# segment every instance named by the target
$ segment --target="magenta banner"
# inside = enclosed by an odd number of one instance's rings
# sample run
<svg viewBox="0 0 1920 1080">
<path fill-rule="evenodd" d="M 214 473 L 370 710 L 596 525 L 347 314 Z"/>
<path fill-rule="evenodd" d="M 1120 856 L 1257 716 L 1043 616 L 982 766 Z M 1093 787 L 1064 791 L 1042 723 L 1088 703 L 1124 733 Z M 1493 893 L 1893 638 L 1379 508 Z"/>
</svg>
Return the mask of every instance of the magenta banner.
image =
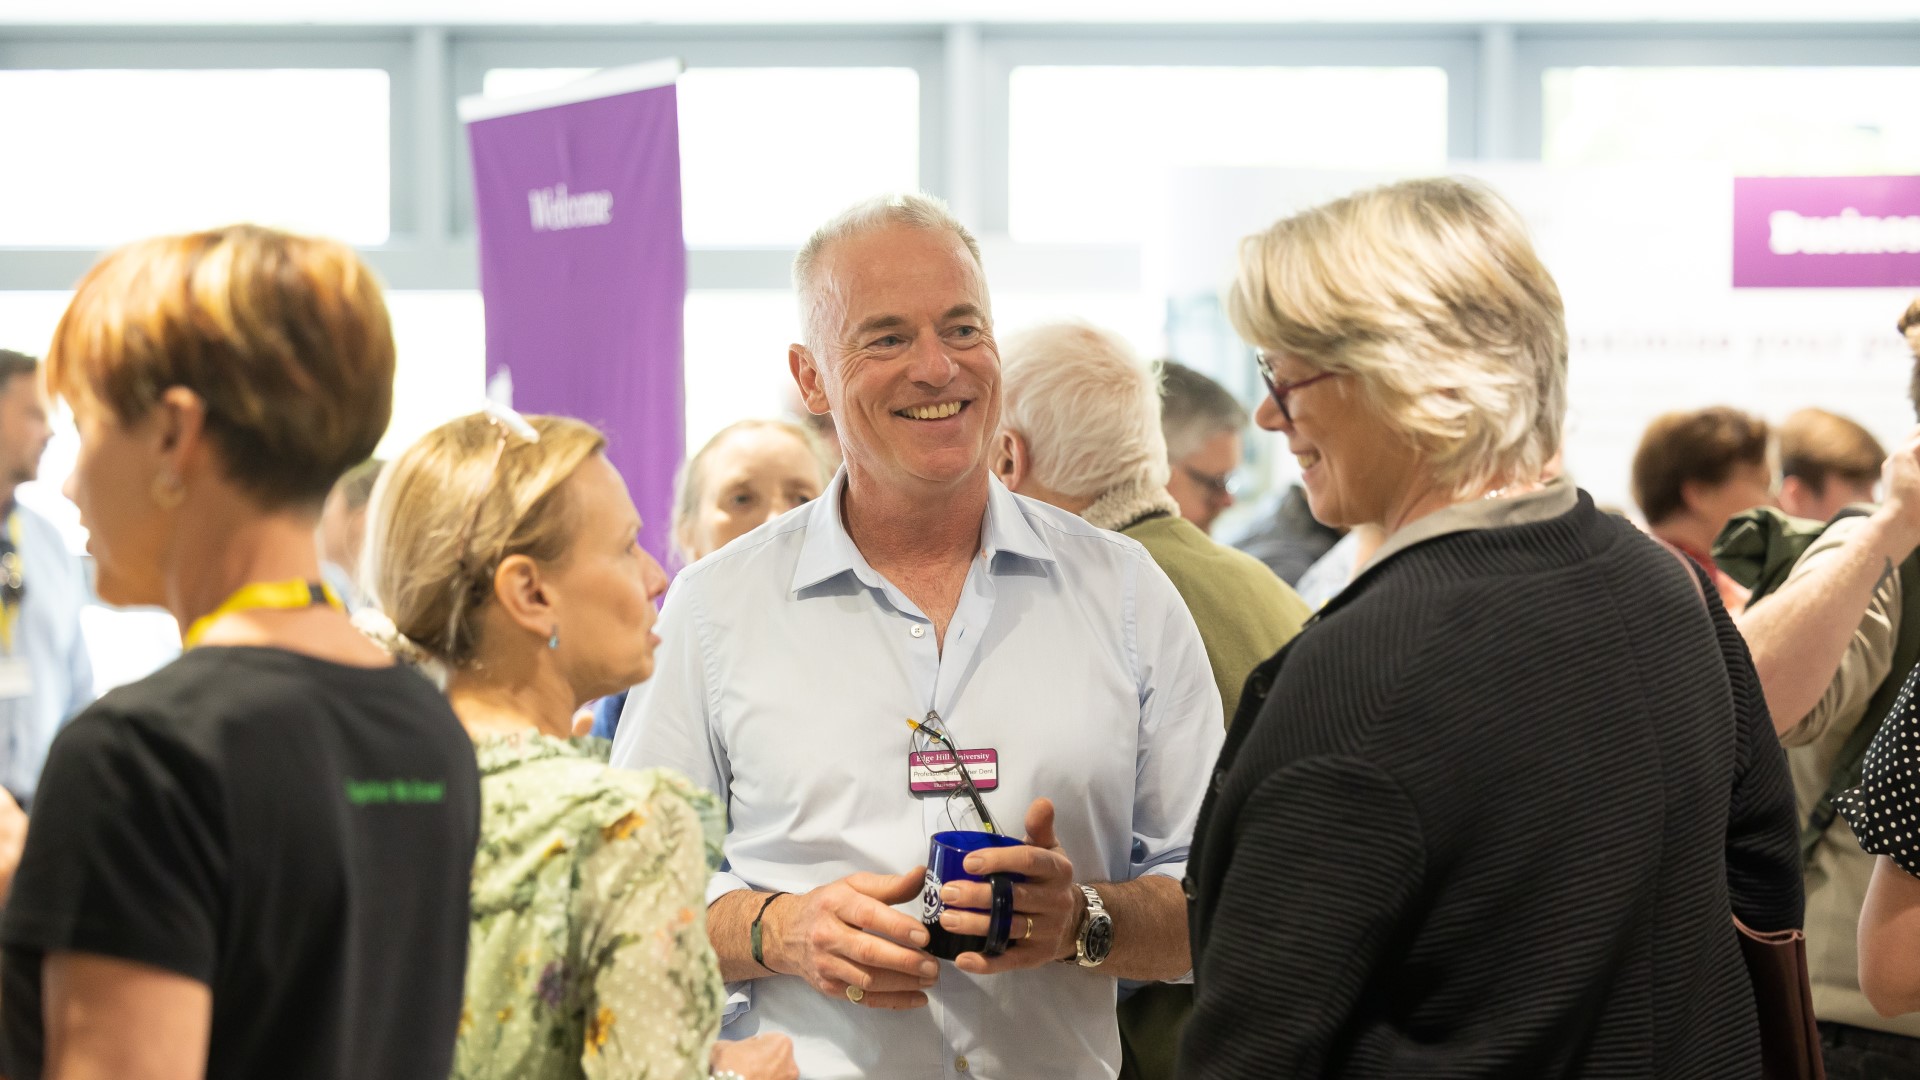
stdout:
<svg viewBox="0 0 1920 1080">
<path fill-rule="evenodd" d="M 644 522 L 642 545 L 665 562 L 673 476 L 684 451 L 683 334 L 686 258 L 682 227 L 676 90 L 677 60 L 605 71 L 555 90 L 507 99 L 468 98 L 461 101 L 473 166 L 490 395 L 525 413 L 563 414 L 591 422 L 609 434 L 608 456 L 627 481 Z"/>
<path fill-rule="evenodd" d="M 1736 288 L 1767 287 L 1920 287 L 1920 176 L 1856 176 L 1852 177 L 1767 177 L 1734 179 L 1734 238 L 1733 283 Z"/>
</svg>

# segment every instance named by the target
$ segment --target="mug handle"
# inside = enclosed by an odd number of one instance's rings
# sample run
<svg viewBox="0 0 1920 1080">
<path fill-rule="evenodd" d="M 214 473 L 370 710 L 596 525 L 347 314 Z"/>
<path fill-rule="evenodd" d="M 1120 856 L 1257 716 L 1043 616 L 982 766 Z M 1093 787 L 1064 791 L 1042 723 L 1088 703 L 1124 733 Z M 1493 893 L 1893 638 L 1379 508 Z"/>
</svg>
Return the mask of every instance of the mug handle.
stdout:
<svg viewBox="0 0 1920 1080">
<path fill-rule="evenodd" d="M 988 875 L 991 892 L 988 933 L 983 952 L 985 956 L 992 957 L 1005 953 L 1010 946 L 1012 922 L 1014 912 L 1013 887 L 1009 875 L 1003 872 Z"/>
</svg>

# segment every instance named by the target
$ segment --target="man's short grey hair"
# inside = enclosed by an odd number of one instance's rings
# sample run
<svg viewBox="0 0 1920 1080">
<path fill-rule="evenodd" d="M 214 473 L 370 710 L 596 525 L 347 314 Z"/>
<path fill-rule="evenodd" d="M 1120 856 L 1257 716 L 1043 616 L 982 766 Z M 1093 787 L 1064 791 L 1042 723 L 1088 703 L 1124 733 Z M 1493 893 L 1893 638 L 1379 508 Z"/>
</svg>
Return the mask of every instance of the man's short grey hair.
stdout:
<svg viewBox="0 0 1920 1080">
<path fill-rule="evenodd" d="M 1162 415 L 1162 427 L 1170 459 L 1182 459 L 1195 452 L 1209 439 L 1222 432 L 1239 432 L 1245 429 L 1250 419 L 1247 410 L 1220 384 L 1196 370 L 1170 360 L 1160 363 Z"/>
<path fill-rule="evenodd" d="M 925 193 L 913 192 L 876 196 L 851 206 L 815 230 L 798 252 L 793 262 L 792 279 L 797 295 L 805 345 L 817 354 L 826 340 L 828 329 L 824 324 L 833 285 L 821 277 L 820 266 L 826 252 L 834 243 L 879 228 L 894 226 L 948 231 L 962 241 L 978 267 L 983 265 L 978 241 L 953 214 L 944 201 Z"/>
<path fill-rule="evenodd" d="M 1061 321 L 1029 329 L 1004 341 L 1001 348 L 1002 428 L 1020 434 L 1028 445 L 1035 482 L 1069 498 L 1096 498 L 1127 485 L 1147 492 L 1165 488 L 1170 472 L 1160 424 L 1160 398 L 1153 373 L 1119 336 L 1080 321 Z"/>
</svg>

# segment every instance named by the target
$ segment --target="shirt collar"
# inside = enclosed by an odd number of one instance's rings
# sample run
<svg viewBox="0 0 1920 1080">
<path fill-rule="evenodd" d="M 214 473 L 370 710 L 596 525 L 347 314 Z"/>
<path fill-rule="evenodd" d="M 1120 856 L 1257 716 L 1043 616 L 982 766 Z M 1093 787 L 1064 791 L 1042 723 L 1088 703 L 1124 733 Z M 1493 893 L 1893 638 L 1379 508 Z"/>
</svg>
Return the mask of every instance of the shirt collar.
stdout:
<svg viewBox="0 0 1920 1080">
<path fill-rule="evenodd" d="M 843 465 L 821 496 L 810 505 L 805 534 L 790 586 L 795 593 L 850 572 L 868 588 L 882 588 L 885 584 L 847 533 L 840 509 L 848 475 Z M 1045 563 L 1055 562 L 1051 549 L 1029 522 L 1017 497 L 995 477 L 988 475 L 988 501 L 981 534 L 981 547 L 991 570 L 997 566 L 1001 553 Z"/>
<path fill-rule="evenodd" d="M 1414 545 L 1452 533 L 1522 525 L 1548 520 L 1569 513 L 1577 505 L 1577 491 L 1570 480 L 1563 476 L 1554 479 L 1537 490 L 1511 497 L 1477 499 L 1453 505 L 1420 518 L 1391 535 L 1366 564 L 1355 572 L 1354 578 Z"/>
</svg>

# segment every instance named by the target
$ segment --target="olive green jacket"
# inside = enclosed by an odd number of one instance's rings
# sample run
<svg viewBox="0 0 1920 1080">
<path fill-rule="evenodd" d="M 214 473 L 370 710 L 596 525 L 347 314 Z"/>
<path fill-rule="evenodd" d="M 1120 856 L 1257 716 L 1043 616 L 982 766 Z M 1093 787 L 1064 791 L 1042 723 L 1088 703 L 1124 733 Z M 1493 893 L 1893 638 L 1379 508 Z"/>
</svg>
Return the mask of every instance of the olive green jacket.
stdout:
<svg viewBox="0 0 1920 1080">
<path fill-rule="evenodd" d="M 1236 549 L 1217 543 L 1193 524 L 1174 514 L 1141 519 L 1123 528 L 1121 533 L 1141 543 L 1170 579 L 1189 608 L 1203 640 L 1228 721 L 1238 709 L 1244 682 L 1251 671 L 1297 634 L 1311 613 L 1303 600 L 1260 561 Z"/>
</svg>

